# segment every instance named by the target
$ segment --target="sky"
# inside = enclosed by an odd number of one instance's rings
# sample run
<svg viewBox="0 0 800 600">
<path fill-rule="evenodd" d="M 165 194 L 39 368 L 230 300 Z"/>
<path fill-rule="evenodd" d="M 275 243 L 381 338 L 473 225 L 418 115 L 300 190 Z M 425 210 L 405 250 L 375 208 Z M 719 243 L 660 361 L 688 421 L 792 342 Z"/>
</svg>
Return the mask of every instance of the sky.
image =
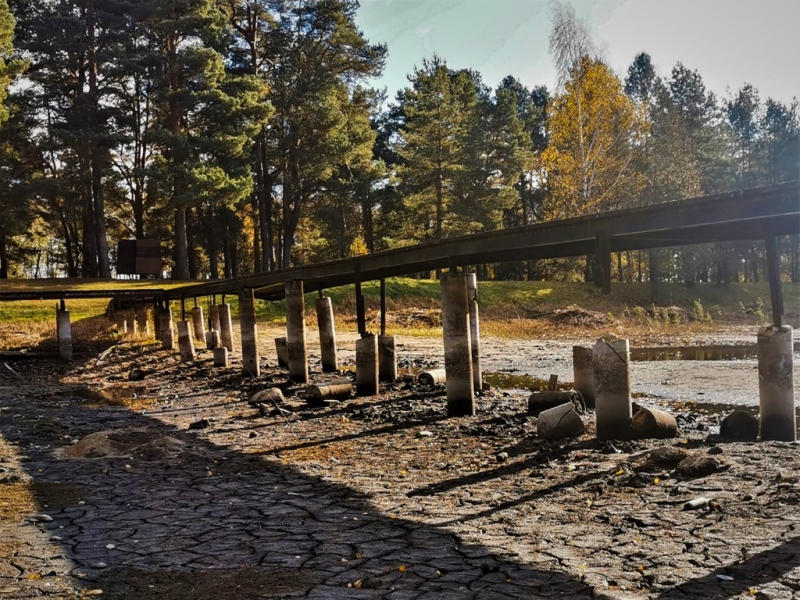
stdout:
<svg viewBox="0 0 800 600">
<path fill-rule="evenodd" d="M 692 70 L 697 69 L 708 88 L 724 100 L 748 82 L 756 87 L 762 100 L 771 97 L 787 104 L 800 95 L 800 0 L 570 0 L 577 16 L 587 24 L 601 55 L 622 78 L 638 52 L 649 52 L 659 75 L 668 77 L 673 66 L 679 61 Z M 363 0 L 355 20 L 372 43 L 382 42 L 388 44 L 388 58 L 383 77 L 373 84 L 387 88 L 390 100 L 408 83 L 407 75 L 435 52 L 444 58 L 451 69 L 470 68 L 480 71 L 486 84 L 494 87 L 507 75 L 513 75 L 530 87 L 543 84 L 552 90 L 557 80 L 547 46 L 550 27 L 550 5 L 548 0 Z"/>
</svg>

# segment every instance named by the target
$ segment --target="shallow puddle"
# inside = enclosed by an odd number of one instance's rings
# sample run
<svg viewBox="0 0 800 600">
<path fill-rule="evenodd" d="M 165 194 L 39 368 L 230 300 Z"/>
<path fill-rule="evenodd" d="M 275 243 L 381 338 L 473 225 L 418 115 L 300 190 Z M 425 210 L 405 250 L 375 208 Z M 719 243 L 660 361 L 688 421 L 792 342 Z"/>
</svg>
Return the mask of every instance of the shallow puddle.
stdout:
<svg viewBox="0 0 800 600">
<path fill-rule="evenodd" d="M 125 407 L 135 410 L 144 410 L 150 408 L 159 401 L 158 395 L 151 390 L 144 384 L 122 384 L 120 385 L 100 386 L 83 389 L 80 394 L 85 400 L 81 405 L 88 408 Z"/>
<path fill-rule="evenodd" d="M 707 361 L 734 360 L 752 359 L 757 358 L 757 348 L 755 344 L 746 345 L 685 346 L 661 347 L 630 348 L 632 361 L 670 361 L 674 360 Z"/>
</svg>

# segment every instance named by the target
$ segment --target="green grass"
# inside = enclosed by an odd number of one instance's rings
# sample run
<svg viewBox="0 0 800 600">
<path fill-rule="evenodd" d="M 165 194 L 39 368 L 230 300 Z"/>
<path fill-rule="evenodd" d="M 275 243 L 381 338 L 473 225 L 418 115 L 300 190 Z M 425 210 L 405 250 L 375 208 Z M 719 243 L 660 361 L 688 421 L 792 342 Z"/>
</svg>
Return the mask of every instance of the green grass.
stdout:
<svg viewBox="0 0 800 600">
<path fill-rule="evenodd" d="M 741 321 L 740 307 L 762 301 L 768 315 L 770 298 L 768 283 L 732 284 L 726 287 L 718 287 L 712 284 L 698 284 L 691 289 L 681 284 L 661 284 L 654 303 L 651 286 L 646 283 L 613 284 L 611 296 L 605 296 L 593 285 L 584 283 L 487 281 L 479 283 L 479 302 L 484 319 L 503 319 L 526 318 L 540 310 L 577 305 L 585 309 L 614 314 L 618 317 L 637 306 L 648 309 L 654 304 L 661 306 L 678 306 L 691 312 L 696 299 L 715 320 Z M 173 288 L 190 283 L 161 280 L 129 281 L 80 280 L 10 280 L 0 283 L 0 291 L 11 291 L 72 289 L 85 290 L 109 288 Z M 389 311 L 413 308 L 438 308 L 440 292 L 438 281 L 391 277 L 387 282 L 387 306 Z M 54 321 L 56 301 L 0 302 L 0 321 L 16 323 Z M 332 298 L 339 318 L 355 315 L 355 294 L 353 285 L 324 290 Z M 104 299 L 66 301 L 74 321 L 103 314 L 109 302 Z M 285 318 L 284 301 L 269 302 L 257 301 L 257 313 L 260 320 L 273 323 L 283 322 Z M 783 288 L 786 313 L 797 313 L 800 308 L 800 284 L 784 283 Z M 379 282 L 364 282 L 362 289 L 368 309 L 376 310 L 379 305 Z M 238 314 L 238 300 L 234 293 L 225 298 L 232 306 L 233 315 Z M 317 294 L 306 294 L 306 307 L 312 312 Z M 173 302 L 172 307 L 177 316 L 180 311 L 180 302 Z M 208 300 L 201 298 L 197 302 L 206 309 Z M 192 300 L 186 300 L 187 312 L 194 304 Z"/>
</svg>

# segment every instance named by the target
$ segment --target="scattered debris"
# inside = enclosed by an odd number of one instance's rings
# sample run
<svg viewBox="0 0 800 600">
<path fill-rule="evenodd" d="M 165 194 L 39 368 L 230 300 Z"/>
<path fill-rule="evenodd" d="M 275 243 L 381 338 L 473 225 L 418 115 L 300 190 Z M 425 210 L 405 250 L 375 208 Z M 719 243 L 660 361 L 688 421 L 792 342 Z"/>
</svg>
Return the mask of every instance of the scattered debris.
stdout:
<svg viewBox="0 0 800 600">
<path fill-rule="evenodd" d="M 682 477 L 689 478 L 694 478 L 707 476 L 726 469 L 730 466 L 721 459 L 705 454 L 693 454 L 683 460 L 677 465 L 676 474 Z"/>
<path fill-rule="evenodd" d="M 757 418 L 749 413 L 742 410 L 735 410 L 724 418 L 720 426 L 720 437 L 727 440 L 744 441 L 755 441 L 759 433 L 759 422 Z"/>
<path fill-rule="evenodd" d="M 578 414 L 585 414 L 586 406 L 581 393 L 575 390 L 568 390 L 566 391 L 553 391 L 533 392 L 528 400 L 528 413 L 533 416 L 536 416 L 543 411 L 568 403 L 572 403 L 575 409 Z"/>
<path fill-rule="evenodd" d="M 692 500 L 686 502 L 683 506 L 683 510 L 687 511 L 690 510 L 696 510 L 708 507 L 710 502 L 709 498 L 703 497 L 699 497 Z"/>
<path fill-rule="evenodd" d="M 637 439 L 663 439 L 672 438 L 677 435 L 677 423 L 675 417 L 665 411 L 651 408 L 640 407 L 634 414 L 632 419 L 631 426 L 633 437 Z"/>
<path fill-rule="evenodd" d="M 538 415 L 537 431 L 539 438 L 549 440 L 554 440 L 577 436 L 584 431 L 584 425 L 572 402 L 568 402 L 559 406 L 543 411 Z"/>
<path fill-rule="evenodd" d="M 255 407 L 259 407 L 262 405 L 270 402 L 275 403 L 283 403 L 285 400 L 283 393 L 279 388 L 274 387 L 258 391 L 252 395 L 248 402 L 248 404 Z"/>
<path fill-rule="evenodd" d="M 350 398 L 352 394 L 352 382 L 346 378 L 341 378 L 326 384 L 321 384 L 311 385 L 306 388 L 305 394 L 309 403 L 321 405 L 325 400 L 345 400 Z"/>
<path fill-rule="evenodd" d="M 418 373 L 417 380 L 421 383 L 429 386 L 446 383 L 446 372 L 444 368 L 427 370 Z"/>
<path fill-rule="evenodd" d="M 126 428 L 96 432 L 89 435 L 63 450 L 63 456 L 75 459 L 115 458 L 132 457 L 147 461 L 156 461 L 175 457 L 181 455 L 184 451 L 184 442 L 167 435 L 158 428 L 142 427 L 128 427 Z"/>
</svg>

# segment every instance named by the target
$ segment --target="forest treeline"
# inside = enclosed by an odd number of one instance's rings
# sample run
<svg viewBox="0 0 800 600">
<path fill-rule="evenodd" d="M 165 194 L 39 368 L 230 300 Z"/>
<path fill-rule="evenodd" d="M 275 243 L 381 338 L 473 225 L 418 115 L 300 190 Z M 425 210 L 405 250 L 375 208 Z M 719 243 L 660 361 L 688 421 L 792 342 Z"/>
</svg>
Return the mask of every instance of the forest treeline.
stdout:
<svg viewBox="0 0 800 600">
<path fill-rule="evenodd" d="M 586 27 L 567 5 L 553 4 L 550 49 L 560 76 L 556 87 L 529 87 L 510 75 L 492 89 L 475 70 L 451 68 L 436 54 L 410 72 L 407 86 L 392 99 L 375 86 L 387 57 L 387 46 L 368 40 L 356 25 L 356 0 L 0 0 L 0 276 L 112 276 L 119 239 L 161 239 L 166 270 L 176 279 L 231 277 L 378 251 L 441 238 L 800 179 L 800 123 L 797 100 L 787 104 L 761 96 L 751 84 L 719 96 L 706 88 L 699 72 L 679 63 L 668 73 L 657 73 L 646 51 L 634 56 L 626 73 L 616 74 L 596 51 Z M 757 281 L 764 271 L 761 245 L 734 243 L 614 256 L 616 280 Z M 487 266 L 482 275 L 500 278 L 582 279 L 591 275 L 591 260 L 577 259 Z M 782 239 L 784 277 L 800 280 L 798 239 Z"/>
</svg>

